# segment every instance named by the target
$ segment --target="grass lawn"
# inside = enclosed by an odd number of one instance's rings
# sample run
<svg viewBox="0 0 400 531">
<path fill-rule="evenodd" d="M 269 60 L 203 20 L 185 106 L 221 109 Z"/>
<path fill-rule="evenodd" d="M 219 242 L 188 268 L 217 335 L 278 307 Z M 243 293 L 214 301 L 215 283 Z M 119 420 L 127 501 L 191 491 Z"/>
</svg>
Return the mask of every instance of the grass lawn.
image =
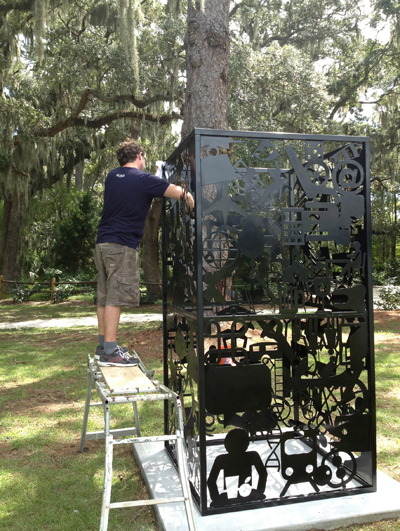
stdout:
<svg viewBox="0 0 400 531">
<path fill-rule="evenodd" d="M 97 530 L 99 526 L 104 464 L 104 441 L 87 441 L 88 452 L 78 455 L 78 451 L 86 387 L 85 371 L 87 353 L 93 353 L 97 343 L 96 328 L 77 327 L 72 329 L 37 329 L 0 331 L 2 359 L 0 372 L 0 531 L 86 531 Z M 377 312 L 376 317 L 376 346 L 378 461 L 378 468 L 400 482 L 400 312 Z M 114 447 L 114 472 L 112 502 L 148 497 L 129 444 Z M 147 325 L 123 324 L 120 329 L 120 344 L 136 348 L 148 368 L 153 368 L 161 380 L 162 332 L 158 324 L 151 323 Z M 95 309 L 90 303 L 67 302 L 44 306 L 28 303 L 18 305 L 0 304 L 0 322 L 12 322 L 49 317 L 69 317 L 93 314 Z M 152 531 L 159 530 L 152 508 L 114 510 L 110 512 L 109 530 Z M 142 427 L 144 434 L 162 433 L 162 404 L 153 404 L 142 414 Z M 342 531 L 358 530 L 363 531 L 400 531 L 400 518 L 369 525 L 356 525 L 338 528 Z M 132 406 L 119 406 L 112 409 L 112 417 L 123 427 L 130 426 L 132 415 Z M 100 408 L 91 409 L 88 431 L 98 429 L 102 422 L 102 412 Z"/>
<path fill-rule="evenodd" d="M 96 307 L 93 303 L 93 299 L 89 296 L 79 296 L 78 300 L 70 300 L 60 303 L 54 304 L 48 301 L 28 301 L 21 304 L 13 304 L 13 300 L 0 300 L 0 323 L 14 323 L 41 319 L 89 317 L 96 315 Z M 149 313 L 161 313 L 162 309 L 161 305 L 150 305 L 142 304 L 139 308 L 127 307 L 122 307 L 121 314 Z"/>
</svg>

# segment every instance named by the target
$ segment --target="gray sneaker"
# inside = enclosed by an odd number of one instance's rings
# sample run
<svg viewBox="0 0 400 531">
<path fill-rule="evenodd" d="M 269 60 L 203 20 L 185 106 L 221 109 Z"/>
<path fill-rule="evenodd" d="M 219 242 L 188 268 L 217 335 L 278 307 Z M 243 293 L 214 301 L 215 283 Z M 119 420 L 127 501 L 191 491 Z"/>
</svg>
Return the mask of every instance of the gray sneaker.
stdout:
<svg viewBox="0 0 400 531">
<path fill-rule="evenodd" d="M 97 346 L 95 354 L 95 360 L 99 360 L 101 355 L 105 354 L 104 353 L 104 347 L 100 346 Z M 123 353 L 123 355 L 130 357 L 129 356 L 129 350 L 128 348 L 124 348 L 117 346 Z"/>
<path fill-rule="evenodd" d="M 124 350 L 117 346 L 113 353 L 108 355 L 106 355 L 103 349 L 103 353 L 99 355 L 98 364 L 100 366 L 136 366 L 140 363 L 138 358 L 132 358 L 122 351 Z"/>
</svg>

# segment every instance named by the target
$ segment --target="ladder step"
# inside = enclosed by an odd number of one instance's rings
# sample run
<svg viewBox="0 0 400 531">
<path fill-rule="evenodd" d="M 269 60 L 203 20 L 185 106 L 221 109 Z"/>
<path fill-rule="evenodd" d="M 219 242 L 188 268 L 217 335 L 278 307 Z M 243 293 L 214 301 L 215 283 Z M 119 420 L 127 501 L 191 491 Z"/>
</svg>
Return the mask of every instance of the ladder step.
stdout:
<svg viewBox="0 0 400 531">
<path fill-rule="evenodd" d="M 114 437 L 124 437 L 130 435 L 134 435 L 138 432 L 136 428 L 126 428 L 124 429 L 120 429 L 110 430 L 110 434 Z M 95 440 L 104 439 L 105 437 L 104 431 L 98 431 L 96 432 L 90 432 L 85 434 L 85 441 L 91 440 Z"/>
<path fill-rule="evenodd" d="M 121 508 L 141 506 L 147 506 L 159 504 L 163 504 L 183 502 L 187 500 L 183 497 L 177 497 L 175 498 L 165 498 L 157 499 L 143 500 L 131 501 L 115 503 L 111 503 L 108 507 L 110 509 Z"/>
<path fill-rule="evenodd" d="M 112 443 L 114 445 L 122 444 L 139 443 L 155 442 L 176 440 L 179 438 L 175 435 L 160 435 L 160 436 L 138 437 L 128 439 L 120 440 L 113 440 Z"/>
</svg>

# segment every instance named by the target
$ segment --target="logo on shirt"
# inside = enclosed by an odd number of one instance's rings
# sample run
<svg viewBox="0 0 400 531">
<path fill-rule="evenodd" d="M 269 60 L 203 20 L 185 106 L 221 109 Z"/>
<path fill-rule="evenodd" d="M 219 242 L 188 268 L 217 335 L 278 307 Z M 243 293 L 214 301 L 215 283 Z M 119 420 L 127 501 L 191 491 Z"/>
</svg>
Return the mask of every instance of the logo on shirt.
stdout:
<svg viewBox="0 0 400 531">
<path fill-rule="evenodd" d="M 121 178 L 125 177 L 125 174 L 116 174 L 116 177 Z"/>
</svg>

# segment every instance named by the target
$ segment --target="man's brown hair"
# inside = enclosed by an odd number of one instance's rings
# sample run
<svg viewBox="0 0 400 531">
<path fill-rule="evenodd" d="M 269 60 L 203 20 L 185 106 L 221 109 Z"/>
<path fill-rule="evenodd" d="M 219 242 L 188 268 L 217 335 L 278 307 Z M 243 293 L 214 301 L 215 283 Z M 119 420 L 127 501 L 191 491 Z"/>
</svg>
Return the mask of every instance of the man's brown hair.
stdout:
<svg viewBox="0 0 400 531">
<path fill-rule="evenodd" d="M 146 154 L 142 146 L 138 144 L 135 140 L 131 138 L 127 138 L 124 142 L 120 143 L 117 152 L 117 158 L 120 166 L 124 166 L 126 164 L 130 162 L 134 162 L 136 159 L 139 153 Z"/>
</svg>

